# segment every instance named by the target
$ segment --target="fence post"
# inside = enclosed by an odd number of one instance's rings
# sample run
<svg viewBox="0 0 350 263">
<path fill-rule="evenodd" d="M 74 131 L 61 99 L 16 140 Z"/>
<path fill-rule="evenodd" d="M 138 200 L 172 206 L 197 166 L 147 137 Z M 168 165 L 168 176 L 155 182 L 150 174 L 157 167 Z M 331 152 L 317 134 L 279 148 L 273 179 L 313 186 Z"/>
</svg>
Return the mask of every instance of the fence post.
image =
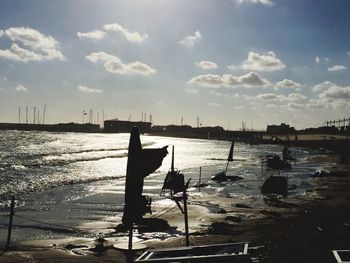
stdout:
<svg viewBox="0 0 350 263">
<path fill-rule="evenodd" d="M 8 229 L 8 233 L 6 246 L 6 250 L 8 250 L 10 246 L 11 235 L 12 227 L 13 218 L 15 205 L 15 198 L 13 195 L 11 201 L 10 213 Z"/>
</svg>

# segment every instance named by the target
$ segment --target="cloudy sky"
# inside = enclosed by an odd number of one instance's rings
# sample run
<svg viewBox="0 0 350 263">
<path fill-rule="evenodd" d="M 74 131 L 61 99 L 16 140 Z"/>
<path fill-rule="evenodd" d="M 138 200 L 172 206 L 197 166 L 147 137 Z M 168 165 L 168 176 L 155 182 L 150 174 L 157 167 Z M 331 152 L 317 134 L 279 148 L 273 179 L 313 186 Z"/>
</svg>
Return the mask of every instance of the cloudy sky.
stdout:
<svg viewBox="0 0 350 263">
<path fill-rule="evenodd" d="M 197 115 L 203 125 L 217 125 L 232 129 L 240 129 L 243 120 L 248 128 L 263 129 L 268 124 L 286 122 L 299 128 L 318 126 L 328 120 L 350 117 L 350 99 L 350 2 L 346 0 L 187 0 L 133 0 L 123 1 L 65 0 L 55 1 L 33 0 L 27 1 L 3 0 L 0 4 L 0 122 L 18 122 L 18 107 L 21 107 L 21 120 L 25 120 L 25 106 L 29 107 L 29 118 L 32 119 L 34 105 L 42 112 L 46 103 L 46 122 L 82 122 L 82 111 L 93 109 L 96 121 L 98 112 L 101 121 L 103 110 L 106 118 L 141 120 L 142 113 L 152 114 L 155 124 L 179 124 L 182 117 L 184 123 L 195 126 Z"/>
</svg>

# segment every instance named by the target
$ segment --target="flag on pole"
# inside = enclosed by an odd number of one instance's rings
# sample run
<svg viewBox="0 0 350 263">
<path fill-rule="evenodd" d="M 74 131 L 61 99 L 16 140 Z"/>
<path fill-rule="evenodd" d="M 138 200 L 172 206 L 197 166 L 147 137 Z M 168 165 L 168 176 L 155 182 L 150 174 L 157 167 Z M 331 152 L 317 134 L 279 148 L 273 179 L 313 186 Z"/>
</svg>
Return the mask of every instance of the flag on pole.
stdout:
<svg viewBox="0 0 350 263">
<path fill-rule="evenodd" d="M 229 163 L 231 161 L 233 161 L 233 155 L 234 145 L 234 141 L 232 141 L 232 142 L 229 154 L 228 159 Z"/>
</svg>

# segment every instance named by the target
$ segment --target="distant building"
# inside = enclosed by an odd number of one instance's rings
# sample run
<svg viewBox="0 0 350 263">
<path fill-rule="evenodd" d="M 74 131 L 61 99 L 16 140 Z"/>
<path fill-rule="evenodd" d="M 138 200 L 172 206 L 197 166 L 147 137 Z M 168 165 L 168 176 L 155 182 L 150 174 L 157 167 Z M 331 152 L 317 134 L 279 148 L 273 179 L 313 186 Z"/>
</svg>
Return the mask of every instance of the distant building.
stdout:
<svg viewBox="0 0 350 263">
<path fill-rule="evenodd" d="M 300 130 L 300 133 L 307 134 L 335 134 L 333 135 L 339 134 L 339 129 L 334 126 L 322 126 L 324 127 L 311 128 L 307 128 L 303 130 Z"/>
<path fill-rule="evenodd" d="M 279 124 L 281 125 L 267 125 L 267 133 L 270 134 L 284 134 L 293 133 L 295 132 L 295 128 L 294 127 L 290 127 L 290 125 L 283 123 Z"/>
<path fill-rule="evenodd" d="M 167 125 L 164 130 L 167 132 L 181 133 L 185 133 L 192 132 L 193 130 L 193 128 L 191 126 L 187 125 L 180 125 L 182 126 L 176 125 Z"/>
<path fill-rule="evenodd" d="M 151 123 L 149 122 L 140 122 L 142 121 L 136 122 L 128 121 L 124 121 L 117 119 L 113 119 L 109 120 L 105 120 L 104 123 L 104 131 L 107 132 L 126 133 L 132 132 L 131 131 L 131 129 L 136 126 L 140 131 L 140 132 L 145 133 L 151 132 Z"/>
</svg>

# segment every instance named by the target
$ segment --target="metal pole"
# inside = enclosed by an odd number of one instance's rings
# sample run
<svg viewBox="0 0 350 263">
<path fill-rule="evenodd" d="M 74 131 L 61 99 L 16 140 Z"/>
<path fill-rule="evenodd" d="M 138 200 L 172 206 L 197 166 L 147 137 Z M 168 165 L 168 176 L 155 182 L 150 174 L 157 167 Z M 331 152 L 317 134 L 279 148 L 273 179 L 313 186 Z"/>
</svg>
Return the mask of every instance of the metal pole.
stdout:
<svg viewBox="0 0 350 263">
<path fill-rule="evenodd" d="M 10 211 L 10 215 L 8 229 L 8 233 L 6 246 L 6 250 L 8 250 L 10 246 L 11 235 L 12 227 L 13 218 L 14 212 L 15 202 L 15 198 L 13 195 L 12 197 Z"/>
</svg>

